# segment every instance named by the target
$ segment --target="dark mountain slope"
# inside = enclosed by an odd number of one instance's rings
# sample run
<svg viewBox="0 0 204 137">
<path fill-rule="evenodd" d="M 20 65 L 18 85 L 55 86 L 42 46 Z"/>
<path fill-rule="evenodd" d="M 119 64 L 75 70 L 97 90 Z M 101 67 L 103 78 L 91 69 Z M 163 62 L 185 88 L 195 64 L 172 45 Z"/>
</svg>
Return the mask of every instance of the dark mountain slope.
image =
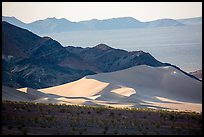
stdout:
<svg viewBox="0 0 204 137">
<path fill-rule="evenodd" d="M 174 65 L 172 65 L 168 63 L 163 63 L 154 58 L 151 54 L 141 51 L 133 51 L 129 52 L 124 50 L 111 48 L 107 45 L 103 44 L 99 44 L 94 47 L 90 48 L 86 48 L 76 47 L 70 46 L 66 47 L 67 50 L 79 56 L 84 60 L 90 64 L 92 64 L 96 67 L 104 72 L 110 72 L 125 69 L 135 66 L 140 65 L 147 65 L 155 67 L 164 66 L 171 66 L 181 71 L 185 74 L 195 79 L 200 81 L 199 79 L 192 75 L 182 70 L 178 67 Z"/>
<path fill-rule="evenodd" d="M 76 80 L 88 74 L 95 74 L 93 65 L 91 66 L 79 57 L 67 51 L 61 44 L 54 40 L 48 37 L 40 37 L 36 35 L 31 32 L 12 25 L 6 22 L 2 22 L 2 39 L 3 43 L 2 47 L 3 51 L 2 50 L 3 73 L 3 85 L 14 87 L 23 87 L 40 88 L 52 86 L 61 84 Z M 75 66 L 79 65 L 85 66 L 82 68 Z"/>
<path fill-rule="evenodd" d="M 142 51 L 136 51 L 130 52 L 123 50 L 119 49 L 115 49 L 108 46 L 104 44 L 100 44 L 92 48 L 79 48 L 77 47 L 75 48 L 71 46 L 66 47 L 67 51 L 71 51 L 76 54 L 82 58 L 87 62 L 94 65 L 104 72 L 111 72 L 113 71 L 125 69 L 133 66 L 140 65 L 144 65 L 142 64 L 153 66 L 164 66 L 167 64 L 158 61 L 152 56 L 148 53 L 146 53 Z"/>
</svg>

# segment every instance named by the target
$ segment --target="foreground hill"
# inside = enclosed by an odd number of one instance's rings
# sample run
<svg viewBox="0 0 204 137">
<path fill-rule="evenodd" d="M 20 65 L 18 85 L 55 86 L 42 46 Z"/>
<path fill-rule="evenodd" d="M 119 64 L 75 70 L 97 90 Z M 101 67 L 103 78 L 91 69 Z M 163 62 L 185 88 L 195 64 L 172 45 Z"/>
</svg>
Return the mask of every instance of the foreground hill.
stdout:
<svg viewBox="0 0 204 137">
<path fill-rule="evenodd" d="M 102 73 L 94 75 L 90 75 L 83 78 L 79 80 L 69 83 L 53 87 L 48 88 L 40 89 L 34 91 L 28 88 L 17 89 L 25 93 L 29 93 L 35 95 L 43 95 L 43 97 L 34 101 L 34 102 L 72 104 L 100 106 L 125 107 L 138 107 L 147 108 L 164 109 L 184 111 L 193 111 L 202 112 L 202 82 L 189 77 L 182 72 L 170 66 L 168 67 L 153 67 L 142 65 L 115 72 L 106 73 Z"/>
</svg>

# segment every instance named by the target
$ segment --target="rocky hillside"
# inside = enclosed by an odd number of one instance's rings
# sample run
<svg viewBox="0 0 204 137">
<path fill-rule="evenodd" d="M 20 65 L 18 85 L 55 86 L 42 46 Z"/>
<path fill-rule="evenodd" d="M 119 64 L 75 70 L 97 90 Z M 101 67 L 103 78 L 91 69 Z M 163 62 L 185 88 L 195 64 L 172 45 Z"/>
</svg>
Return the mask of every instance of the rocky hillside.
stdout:
<svg viewBox="0 0 204 137">
<path fill-rule="evenodd" d="M 163 66 L 168 65 L 157 60 L 152 56 L 148 53 L 141 51 L 135 51 L 129 52 L 124 50 L 111 48 L 107 45 L 103 44 L 100 44 L 96 46 L 91 48 L 82 48 L 70 46 L 66 47 L 67 50 L 79 56 L 84 60 L 89 63 L 92 64 L 104 72 L 110 72 L 125 69 L 134 66 L 141 65 L 146 64 L 144 65 L 155 66 Z"/>
<path fill-rule="evenodd" d="M 82 60 L 81 58 L 67 51 L 61 44 L 54 40 L 48 37 L 40 37 L 36 35 L 31 32 L 12 25 L 6 22 L 2 22 L 2 39 L 3 43 L 2 48 L 3 49 L 2 53 L 3 75 L 3 84 L 12 87 L 24 87 L 26 86 L 34 88 L 38 88 L 47 87 L 60 84 L 69 82 L 80 78 L 88 74 L 95 74 L 94 70 L 95 68 Z M 83 68 L 78 67 L 83 64 Z"/>
</svg>

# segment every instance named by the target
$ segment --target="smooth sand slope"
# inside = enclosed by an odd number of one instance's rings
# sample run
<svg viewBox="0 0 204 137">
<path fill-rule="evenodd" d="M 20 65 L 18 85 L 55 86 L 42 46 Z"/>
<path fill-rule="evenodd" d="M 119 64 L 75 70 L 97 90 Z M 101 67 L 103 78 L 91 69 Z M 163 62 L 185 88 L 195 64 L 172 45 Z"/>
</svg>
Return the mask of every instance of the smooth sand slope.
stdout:
<svg viewBox="0 0 204 137">
<path fill-rule="evenodd" d="M 145 107 L 158 109 L 162 108 L 164 109 L 202 112 L 202 82 L 194 79 L 184 74 L 178 70 L 172 67 L 153 67 L 142 65 L 123 70 L 109 73 L 102 73 L 94 75 L 87 76 L 79 80 L 69 83 L 53 87 L 43 89 L 39 89 L 34 93 L 38 92 L 44 96 L 36 101 L 40 102 L 51 103 L 64 103 L 69 104 L 92 105 L 105 105 L 117 107 Z M 18 90 L 26 92 L 24 91 L 26 90 L 20 89 Z"/>
</svg>

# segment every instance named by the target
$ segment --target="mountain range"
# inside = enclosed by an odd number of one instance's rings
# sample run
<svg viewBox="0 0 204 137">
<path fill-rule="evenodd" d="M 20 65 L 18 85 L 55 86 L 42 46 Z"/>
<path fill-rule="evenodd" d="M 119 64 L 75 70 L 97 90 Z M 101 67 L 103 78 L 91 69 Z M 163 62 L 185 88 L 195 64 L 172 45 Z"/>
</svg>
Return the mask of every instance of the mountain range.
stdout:
<svg viewBox="0 0 204 137">
<path fill-rule="evenodd" d="M 3 81 L 3 85 L 17 88 L 24 87 L 38 88 L 42 88 L 59 85 L 65 83 L 77 80 L 87 75 L 99 73 L 104 72 L 110 72 L 124 69 L 139 65 L 147 65 L 156 67 L 161 66 L 167 66 L 172 65 L 167 63 L 163 63 L 155 59 L 151 54 L 141 51 L 134 51 L 130 52 L 120 49 L 116 49 L 112 48 L 105 44 L 99 44 L 94 47 L 90 48 L 72 47 L 74 46 L 63 47 L 61 44 L 49 37 L 41 37 L 25 29 L 20 28 L 3 21 L 2 24 L 2 47 Z"/>
<path fill-rule="evenodd" d="M 160 19 L 152 21 L 144 22 L 142 22 L 134 18 L 130 17 L 124 17 L 107 19 L 101 20 L 95 19 L 77 22 L 73 22 L 68 20 L 64 18 L 59 19 L 55 18 L 49 18 L 41 20 L 39 20 L 29 23 L 25 23 L 21 21 L 14 17 L 12 17 L 2 16 L 2 21 L 5 21 L 19 27 L 30 30 L 30 31 L 35 33 L 39 35 L 41 35 L 49 33 L 66 32 L 70 31 L 91 30 L 105 30 L 118 29 L 139 28 L 163 27 L 175 26 L 194 25 L 202 24 L 202 17 L 191 18 L 187 19 L 180 19 L 176 20 L 172 19 Z"/>
</svg>

